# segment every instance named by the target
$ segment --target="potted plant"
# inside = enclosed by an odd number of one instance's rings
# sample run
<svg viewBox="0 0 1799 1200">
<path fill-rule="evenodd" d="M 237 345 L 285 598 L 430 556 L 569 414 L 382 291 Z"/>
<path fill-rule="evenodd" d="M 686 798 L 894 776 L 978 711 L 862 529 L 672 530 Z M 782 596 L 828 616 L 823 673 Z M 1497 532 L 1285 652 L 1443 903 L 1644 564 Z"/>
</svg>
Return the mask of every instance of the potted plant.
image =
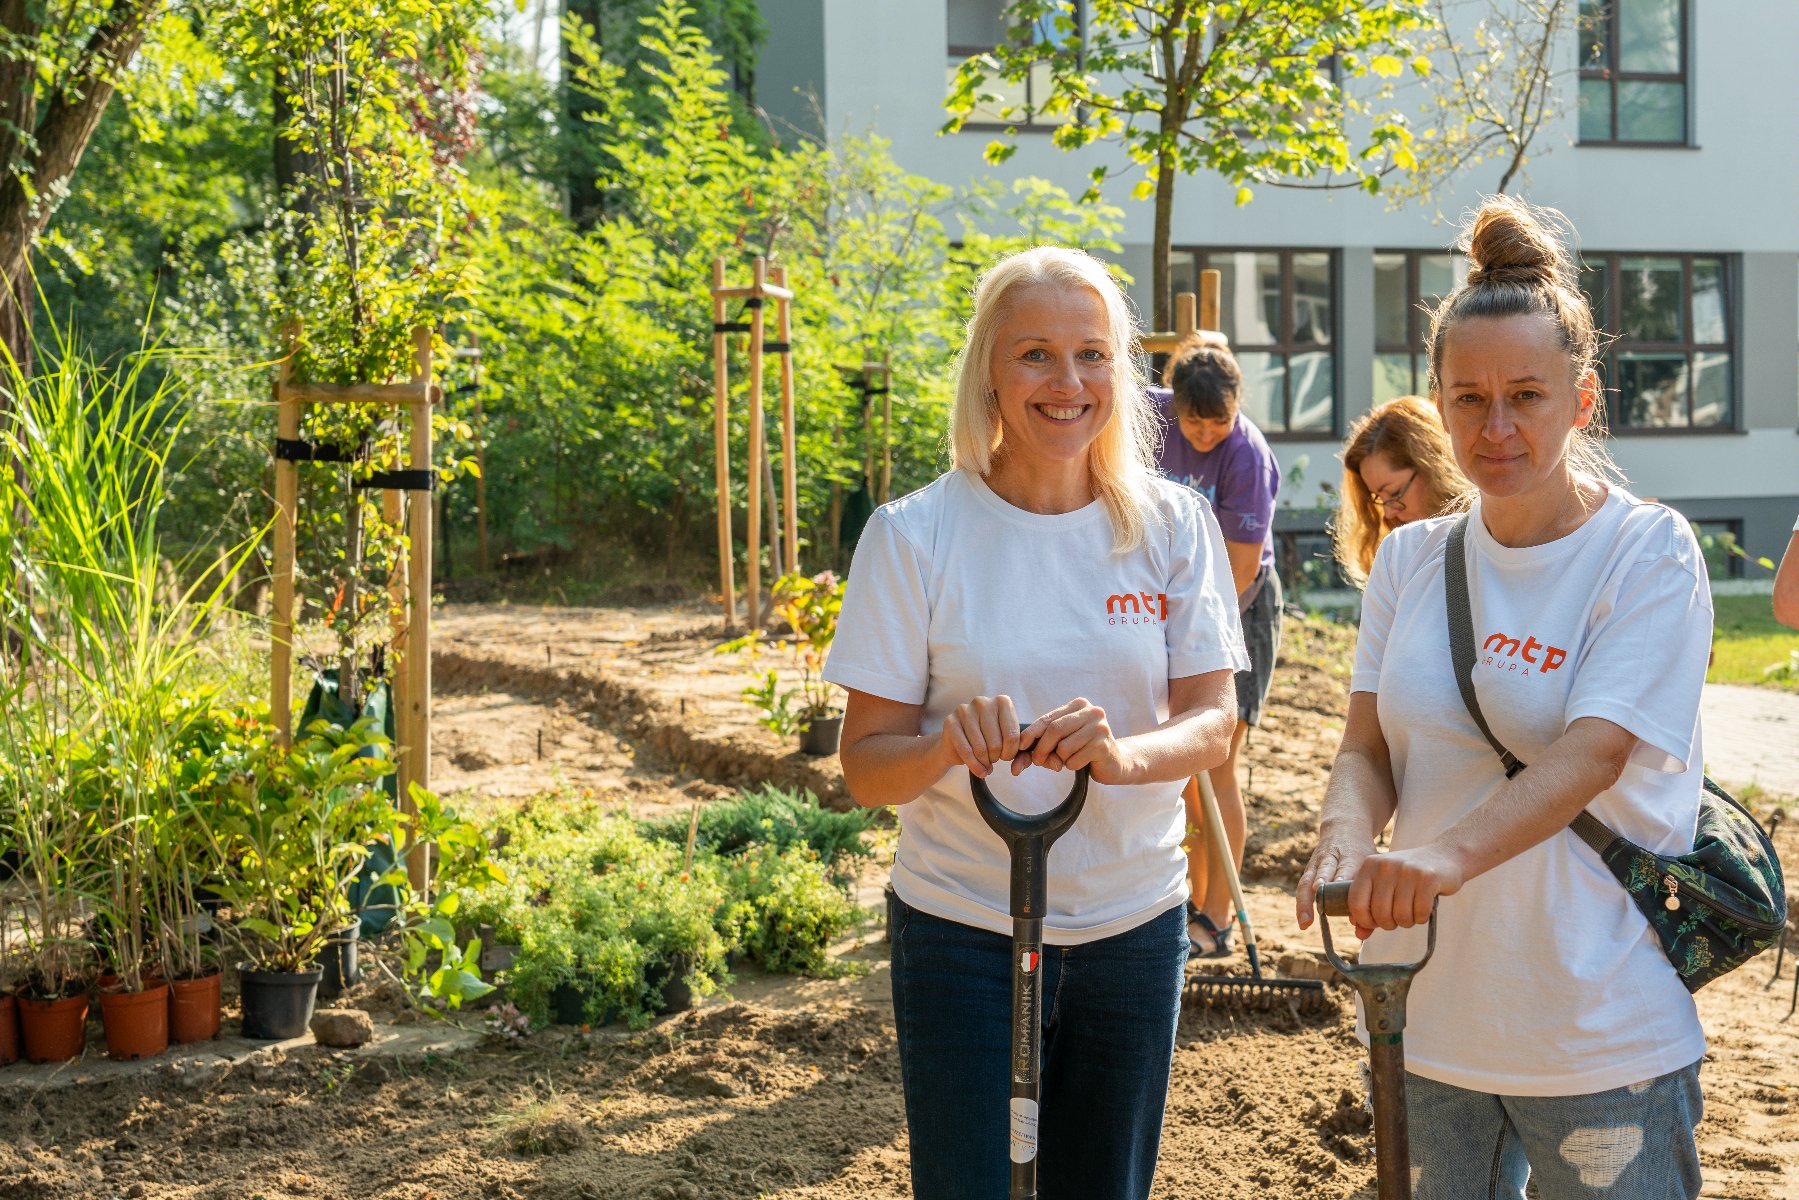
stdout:
<svg viewBox="0 0 1799 1200">
<path fill-rule="evenodd" d="M 154 912 L 161 969 L 169 987 L 169 1037 L 173 1043 L 184 1044 L 216 1039 L 222 1028 L 221 970 L 211 941 L 216 934 L 214 915 L 220 898 L 214 887 L 231 869 L 214 822 L 228 793 L 233 773 L 267 736 L 263 712 L 241 712 L 219 705 L 213 695 L 182 697 L 170 722 L 184 732 L 173 754 L 171 804 L 156 834 Z"/>
<path fill-rule="evenodd" d="M 0 1067 L 18 1061 L 22 1054 L 22 1036 L 16 990 L 22 966 L 18 952 L 12 941 L 8 906 L 0 903 Z M 4 821 L 0 819 L 0 835 L 8 828 Z"/>
<path fill-rule="evenodd" d="M 814 576 L 784 575 L 774 583 L 774 612 L 788 623 L 791 633 L 785 644 L 793 666 L 800 674 L 799 687 L 783 688 L 778 673 L 771 670 L 760 674 L 759 682 L 743 690 L 744 699 L 764 712 L 758 723 L 783 737 L 799 734 L 801 752 L 812 756 L 836 753 L 841 735 L 842 711 L 835 703 L 835 686 L 822 678 L 822 669 L 835 632 L 845 587 L 832 571 L 822 572 Z M 765 635 L 758 629 L 721 647 L 721 652 L 748 652 L 753 666 Z"/>
<path fill-rule="evenodd" d="M 220 888 L 236 914 L 247 958 L 238 965 L 245 1037 L 270 1040 L 301 1036 L 309 1026 L 322 970 L 317 962 L 330 934 L 351 922 L 348 888 L 363 866 L 370 841 L 399 833 L 399 815 L 377 783 L 394 768 L 391 759 L 362 753 L 381 736 L 364 720 L 348 730 L 317 721 L 285 752 L 271 736 L 238 767 L 218 828 L 237 859 L 237 871 Z"/>
<path fill-rule="evenodd" d="M 33 710 L 15 695 L 0 703 L 0 760 L 8 767 L 0 777 L 20 857 L 19 874 L 28 896 L 18 909 L 23 948 L 16 992 L 23 1055 L 32 1062 L 54 1062 L 77 1058 L 84 1050 L 92 970 L 91 945 L 84 927 L 83 907 L 89 872 L 81 813 L 64 799 L 68 738 L 43 740 L 38 729 L 29 727 Z"/>
</svg>

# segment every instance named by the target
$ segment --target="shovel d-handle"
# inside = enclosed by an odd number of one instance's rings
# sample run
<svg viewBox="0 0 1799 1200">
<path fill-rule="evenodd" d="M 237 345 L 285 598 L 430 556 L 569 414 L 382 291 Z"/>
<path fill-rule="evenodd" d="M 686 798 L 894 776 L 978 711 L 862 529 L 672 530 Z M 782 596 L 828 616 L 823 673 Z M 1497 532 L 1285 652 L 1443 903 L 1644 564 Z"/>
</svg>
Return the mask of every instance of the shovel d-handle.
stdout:
<svg viewBox="0 0 1799 1200">
<path fill-rule="evenodd" d="M 1360 995 L 1369 1040 L 1371 1085 L 1376 1143 L 1378 1200 L 1411 1200 L 1411 1167 L 1405 1097 L 1403 1035 L 1406 1019 L 1406 1001 L 1412 979 L 1434 953 L 1437 928 L 1437 906 L 1433 900 L 1424 957 L 1412 963 L 1348 963 L 1334 950 L 1328 917 L 1348 915 L 1349 880 L 1322 884 L 1315 897 L 1327 960 Z"/>
<path fill-rule="evenodd" d="M 1009 1200 L 1033 1200 L 1037 1197 L 1038 1133 L 1040 1090 L 1042 920 L 1046 905 L 1047 852 L 1056 840 L 1074 824 L 1084 806 L 1089 784 L 1089 770 L 1079 769 L 1067 797 L 1055 808 L 1039 815 L 1020 814 L 999 803 L 983 779 L 971 774 L 971 789 L 980 815 L 1008 846 L 1011 866 L 1010 913 L 1013 919 L 1009 1132 Z"/>
<path fill-rule="evenodd" d="M 977 810 L 988 826 L 1007 843 L 1012 861 L 1010 915 L 1015 919 L 1041 920 L 1046 904 L 1046 862 L 1049 849 L 1074 823 L 1083 808 L 1088 792 L 1090 770 L 1084 767 L 1078 770 L 1068 795 L 1057 807 L 1041 814 L 1025 815 L 1007 808 L 996 799 L 984 779 L 969 775 Z"/>
</svg>

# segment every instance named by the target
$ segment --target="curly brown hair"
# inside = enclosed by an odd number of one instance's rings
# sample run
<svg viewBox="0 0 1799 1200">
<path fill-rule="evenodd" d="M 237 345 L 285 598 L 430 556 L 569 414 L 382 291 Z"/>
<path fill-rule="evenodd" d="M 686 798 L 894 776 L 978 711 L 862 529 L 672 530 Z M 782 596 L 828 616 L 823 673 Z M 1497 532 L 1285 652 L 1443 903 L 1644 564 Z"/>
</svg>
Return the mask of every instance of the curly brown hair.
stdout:
<svg viewBox="0 0 1799 1200">
<path fill-rule="evenodd" d="M 1170 389 L 1176 414 L 1207 420 L 1227 420 L 1238 412 L 1242 382 L 1241 370 L 1227 345 L 1220 339 L 1197 334 L 1185 339 L 1173 350 L 1162 374 Z"/>
</svg>

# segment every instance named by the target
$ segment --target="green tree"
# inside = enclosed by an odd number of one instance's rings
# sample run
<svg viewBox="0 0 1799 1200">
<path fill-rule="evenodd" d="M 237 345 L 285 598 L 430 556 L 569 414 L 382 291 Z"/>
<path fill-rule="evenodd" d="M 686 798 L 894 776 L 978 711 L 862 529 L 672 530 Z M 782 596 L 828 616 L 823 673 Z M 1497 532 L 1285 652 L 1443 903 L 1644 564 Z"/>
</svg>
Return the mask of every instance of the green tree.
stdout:
<svg viewBox="0 0 1799 1200">
<path fill-rule="evenodd" d="M 1448 179 L 1489 162 L 1498 170 L 1494 190 L 1502 194 L 1527 181 L 1524 172 L 1544 127 L 1557 121 L 1569 108 L 1570 93 L 1559 85 L 1573 70 L 1557 70 L 1556 47 L 1576 24 L 1575 0 L 1430 0 L 1430 24 L 1420 43 L 1420 50 L 1435 66 L 1424 83 L 1423 130 L 1413 146 L 1418 165 L 1390 192 L 1396 201 L 1434 200 L 1443 194 Z"/>
<path fill-rule="evenodd" d="M 162 4 L 157 0 L 69 0 L 47 3 L 7 0 L 0 4 L 0 340 L 19 362 L 28 366 L 33 289 L 30 268 L 32 250 L 70 190 L 71 181 L 117 87 Z"/>
<path fill-rule="evenodd" d="M 946 133 L 959 130 L 980 111 L 993 110 L 1000 121 L 1062 118 L 1051 140 L 1065 151 L 1108 140 L 1120 143 L 1126 163 L 1094 167 L 1087 198 L 1097 197 L 1106 180 L 1141 168 L 1135 198 L 1154 197 L 1153 298 L 1155 328 L 1171 328 L 1169 282 L 1170 233 L 1176 178 L 1183 173 L 1212 172 L 1237 185 L 1237 204 L 1249 202 L 1256 184 L 1380 188 L 1382 173 L 1412 166 L 1411 133 L 1401 114 L 1373 110 L 1390 95 L 1390 81 L 1407 70 L 1428 73 L 1429 59 L 1414 54 L 1406 39 L 1425 21 L 1422 0 L 1087 0 L 1083 29 L 1071 0 L 1014 0 L 1005 12 L 1011 36 L 991 52 L 969 59 L 959 67 L 946 102 Z M 989 161 L 1001 162 L 1016 150 L 1016 125 L 986 149 Z M 983 91 L 989 80 L 1001 81 L 1030 97 L 1030 104 Z M 1337 79 L 1370 81 L 1369 94 L 1357 95 Z"/>
</svg>

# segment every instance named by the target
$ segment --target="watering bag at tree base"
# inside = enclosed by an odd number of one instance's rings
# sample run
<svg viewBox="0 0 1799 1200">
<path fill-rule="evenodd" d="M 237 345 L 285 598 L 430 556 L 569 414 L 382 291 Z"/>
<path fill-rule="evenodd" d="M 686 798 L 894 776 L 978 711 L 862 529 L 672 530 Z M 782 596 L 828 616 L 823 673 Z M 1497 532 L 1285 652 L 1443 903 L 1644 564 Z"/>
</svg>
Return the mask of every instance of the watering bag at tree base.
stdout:
<svg viewBox="0 0 1799 1200">
<path fill-rule="evenodd" d="M 366 688 L 360 708 L 352 709 L 340 695 L 337 668 L 327 668 L 318 672 L 297 726 L 301 732 L 320 719 L 349 730 L 361 717 L 373 714 L 390 747 L 395 743 L 396 729 L 389 683 L 383 679 Z M 349 902 L 360 918 L 360 938 L 383 932 L 392 921 L 398 896 L 392 885 L 375 886 L 373 882 L 393 868 L 399 860 L 397 848 L 384 839 L 371 844 L 366 861 L 348 890 Z M 393 803 L 397 803 L 397 775 L 391 772 L 379 781 Z M 386 747 L 366 746 L 358 757 L 386 754 Z"/>
<path fill-rule="evenodd" d="M 1777 942 L 1787 916 L 1784 878 L 1770 839 L 1748 811 L 1710 779 L 1705 778 L 1692 852 L 1682 855 L 1660 855 L 1624 839 L 1584 812 L 1571 825 L 1572 830 L 1596 851 L 1646 917 L 1670 961 L 1690 993 L 1734 969 Z"/>
</svg>

